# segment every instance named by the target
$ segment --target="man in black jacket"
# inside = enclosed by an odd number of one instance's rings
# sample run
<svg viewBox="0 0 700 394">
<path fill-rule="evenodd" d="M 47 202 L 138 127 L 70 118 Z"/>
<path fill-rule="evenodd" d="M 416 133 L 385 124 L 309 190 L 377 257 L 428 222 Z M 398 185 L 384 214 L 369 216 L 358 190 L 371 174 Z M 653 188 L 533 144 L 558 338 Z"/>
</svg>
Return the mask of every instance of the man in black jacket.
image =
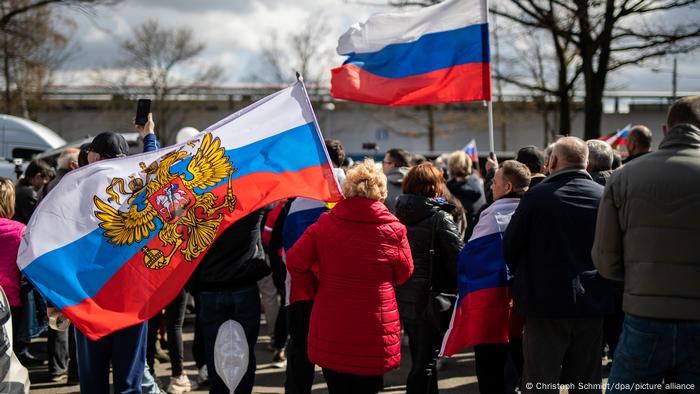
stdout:
<svg viewBox="0 0 700 394">
<path fill-rule="evenodd" d="M 526 317 L 523 341 L 524 357 L 523 392 L 558 393 L 557 383 L 574 384 L 584 383 L 599 384 L 601 380 L 601 352 L 603 316 L 612 311 L 609 283 L 599 276 L 593 265 L 590 253 L 594 237 L 598 205 L 604 188 L 594 182 L 586 171 L 588 151 L 585 142 L 575 137 L 567 137 L 557 141 L 550 159 L 550 176 L 523 197 L 504 235 L 504 257 L 514 275 L 513 293 L 515 313 Z"/>
<path fill-rule="evenodd" d="M 651 146 L 653 134 L 649 128 L 643 125 L 635 125 L 630 130 L 626 143 L 628 156 L 622 163 L 626 164 L 639 157 L 651 152 Z"/>
<path fill-rule="evenodd" d="M 236 320 L 243 328 L 249 348 L 249 362 L 247 370 L 235 392 L 239 394 L 249 393 L 253 390 L 256 364 L 255 351 L 254 347 L 259 335 L 261 307 L 257 281 L 271 272 L 265 260 L 260 233 L 260 225 L 265 212 L 261 209 L 245 216 L 223 231 L 213 244 L 198 266 L 189 282 L 190 290 L 196 294 L 199 305 L 197 318 L 202 331 L 210 389 L 210 393 L 229 393 L 229 390 L 217 372 L 214 363 L 215 342 L 220 325 L 229 320 Z"/>
</svg>

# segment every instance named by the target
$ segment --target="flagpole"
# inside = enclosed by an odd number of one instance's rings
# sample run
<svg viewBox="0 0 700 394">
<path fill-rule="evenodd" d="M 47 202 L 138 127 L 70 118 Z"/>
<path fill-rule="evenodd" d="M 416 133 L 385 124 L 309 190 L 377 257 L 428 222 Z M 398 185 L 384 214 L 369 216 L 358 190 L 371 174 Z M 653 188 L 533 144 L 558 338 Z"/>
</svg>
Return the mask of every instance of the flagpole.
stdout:
<svg viewBox="0 0 700 394">
<path fill-rule="evenodd" d="M 489 146 L 490 152 L 495 152 L 494 134 L 493 113 L 493 107 L 492 102 L 490 99 L 487 103 L 488 109 L 488 117 L 489 139 Z"/>
<path fill-rule="evenodd" d="M 493 108 L 493 94 L 491 91 L 491 96 L 487 103 L 488 117 L 489 146 L 490 152 L 495 152 L 494 131 Z M 487 0 L 485 2 L 486 11 L 486 18 L 488 23 L 489 37 L 489 47 L 490 45 L 490 35 L 491 27 L 489 11 L 489 1 Z M 491 89 L 492 91 L 493 81 L 492 73 L 490 73 L 490 78 Z M 490 54 L 490 47 L 489 52 Z"/>
</svg>

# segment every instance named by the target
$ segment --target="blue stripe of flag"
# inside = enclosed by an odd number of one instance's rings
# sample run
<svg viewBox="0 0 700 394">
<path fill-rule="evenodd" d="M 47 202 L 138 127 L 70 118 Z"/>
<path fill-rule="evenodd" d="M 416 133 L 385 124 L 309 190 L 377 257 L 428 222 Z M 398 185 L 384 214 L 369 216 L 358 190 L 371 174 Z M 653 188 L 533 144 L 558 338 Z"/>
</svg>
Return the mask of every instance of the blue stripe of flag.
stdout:
<svg viewBox="0 0 700 394">
<path fill-rule="evenodd" d="M 448 31 L 426 34 L 414 42 L 389 45 L 376 52 L 364 53 L 351 53 L 344 64 L 353 64 L 372 74 L 387 78 L 400 78 L 428 73 L 434 71 L 468 63 L 486 63 L 490 61 L 488 35 L 488 24 L 478 24 Z"/>
<path fill-rule="evenodd" d="M 461 252 L 458 259 L 458 283 L 460 299 L 472 292 L 488 288 L 507 287 L 508 272 L 502 251 L 502 233 L 494 233 L 482 237 L 470 240 Z"/>
</svg>

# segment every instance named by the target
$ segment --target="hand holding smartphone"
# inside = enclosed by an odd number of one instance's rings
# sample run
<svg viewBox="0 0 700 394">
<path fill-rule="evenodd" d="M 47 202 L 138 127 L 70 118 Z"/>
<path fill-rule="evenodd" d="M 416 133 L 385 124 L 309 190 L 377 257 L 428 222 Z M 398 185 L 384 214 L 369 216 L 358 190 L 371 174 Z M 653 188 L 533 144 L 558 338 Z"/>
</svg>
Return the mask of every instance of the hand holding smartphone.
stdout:
<svg viewBox="0 0 700 394">
<path fill-rule="evenodd" d="M 148 119 L 148 114 L 150 113 L 151 101 L 150 99 L 139 99 L 137 103 L 137 109 L 136 116 L 134 122 L 136 125 L 143 126 L 147 123 Z"/>
</svg>

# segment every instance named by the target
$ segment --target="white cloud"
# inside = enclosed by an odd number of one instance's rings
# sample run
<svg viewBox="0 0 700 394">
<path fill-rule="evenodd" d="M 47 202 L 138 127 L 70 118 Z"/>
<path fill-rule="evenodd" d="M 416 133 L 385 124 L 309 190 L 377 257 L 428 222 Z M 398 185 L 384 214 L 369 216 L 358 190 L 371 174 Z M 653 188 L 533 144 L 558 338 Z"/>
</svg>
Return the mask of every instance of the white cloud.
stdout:
<svg viewBox="0 0 700 394">
<path fill-rule="evenodd" d="M 67 70 L 61 72 L 62 79 L 74 83 L 92 83 L 86 70 L 98 68 L 112 68 L 118 63 L 120 54 L 119 42 L 129 36 L 130 32 L 141 23 L 149 19 L 155 19 L 165 26 L 173 27 L 186 26 L 193 29 L 198 40 L 206 43 L 206 48 L 196 65 L 188 68 L 195 69 L 200 65 L 217 65 L 225 69 L 225 83 L 234 83 L 246 80 L 255 69 L 264 68 L 259 56 L 272 31 L 276 31 L 280 38 L 305 28 L 304 22 L 310 14 L 326 19 L 331 29 L 322 45 L 334 50 L 339 36 L 353 23 L 362 21 L 374 13 L 389 10 L 385 7 L 364 5 L 345 0 L 298 0 L 294 1 L 274 0 L 152 0 L 146 1 L 128 0 L 118 5 L 108 8 L 102 7 L 97 10 L 95 17 L 89 17 L 84 14 L 70 12 L 79 26 L 74 36 L 79 44 L 80 52 L 66 64 Z M 670 77 L 663 74 L 654 74 L 640 68 L 629 68 L 616 73 L 613 82 L 633 90 L 668 90 Z M 698 61 L 698 56 L 680 58 L 679 73 L 687 68 L 693 73 Z M 681 80 L 688 86 L 697 89 L 700 79 Z M 336 55 L 333 59 L 333 65 L 339 65 L 344 59 Z"/>
</svg>

